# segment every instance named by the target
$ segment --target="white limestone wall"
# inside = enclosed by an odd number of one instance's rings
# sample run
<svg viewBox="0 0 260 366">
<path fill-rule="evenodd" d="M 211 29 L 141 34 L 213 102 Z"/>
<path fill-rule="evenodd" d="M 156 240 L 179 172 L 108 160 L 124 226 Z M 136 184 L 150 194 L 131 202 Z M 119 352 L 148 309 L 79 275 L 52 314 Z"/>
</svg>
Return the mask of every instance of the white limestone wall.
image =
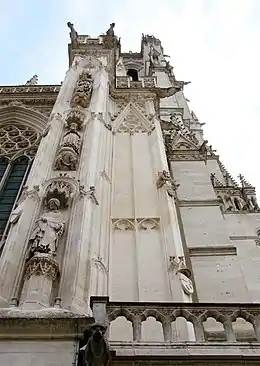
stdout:
<svg viewBox="0 0 260 366">
<path fill-rule="evenodd" d="M 256 236 L 256 229 L 260 224 L 260 214 L 239 214 L 229 213 L 224 215 L 214 200 L 217 198 L 210 180 L 210 173 L 214 171 L 221 180 L 221 172 L 216 161 L 210 160 L 206 163 L 198 161 L 177 161 L 171 162 L 173 175 L 180 186 L 178 190 L 178 197 L 180 201 L 180 210 L 182 223 L 184 228 L 186 243 L 192 254 L 196 250 L 196 255 L 191 256 L 192 265 L 199 301 L 212 302 L 246 302 L 257 301 L 258 297 L 256 289 L 258 284 L 257 275 L 257 269 L 260 251 L 253 240 Z M 225 248 L 234 247 L 229 253 L 225 252 Z"/>
</svg>

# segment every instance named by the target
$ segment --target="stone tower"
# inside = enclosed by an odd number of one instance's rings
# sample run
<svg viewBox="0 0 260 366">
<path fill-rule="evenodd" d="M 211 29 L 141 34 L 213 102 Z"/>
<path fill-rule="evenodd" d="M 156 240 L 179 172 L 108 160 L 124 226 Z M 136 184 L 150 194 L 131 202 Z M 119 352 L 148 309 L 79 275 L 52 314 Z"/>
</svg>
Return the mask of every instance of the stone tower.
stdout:
<svg viewBox="0 0 260 366">
<path fill-rule="evenodd" d="M 206 352 L 214 361 L 217 352 L 224 360 L 227 354 L 247 355 L 254 360 L 260 353 L 257 343 L 260 339 L 260 314 L 259 269 L 260 216 L 254 188 L 240 175 L 239 185 L 231 176 L 220 161 L 216 152 L 203 137 L 202 124 L 189 108 L 184 95 L 185 81 L 177 81 L 159 39 L 143 34 L 140 53 L 122 53 L 120 41 L 115 35 L 113 22 L 105 35 L 94 38 L 77 34 L 72 23 L 67 23 L 70 30 L 69 67 L 62 85 L 38 85 L 36 75 L 23 86 L 0 87 L 0 214 L 1 246 L 0 269 L 0 318 L 2 326 L 0 345 L 0 364 L 19 365 L 21 354 L 26 354 L 24 364 L 55 365 L 84 365 L 84 347 L 91 338 L 82 337 L 84 331 L 95 321 L 105 328 L 113 363 L 158 362 L 187 356 L 204 358 Z M 222 345 L 224 340 L 229 342 L 223 352 Z M 178 352 L 179 348 L 185 349 L 185 354 Z"/>
</svg>

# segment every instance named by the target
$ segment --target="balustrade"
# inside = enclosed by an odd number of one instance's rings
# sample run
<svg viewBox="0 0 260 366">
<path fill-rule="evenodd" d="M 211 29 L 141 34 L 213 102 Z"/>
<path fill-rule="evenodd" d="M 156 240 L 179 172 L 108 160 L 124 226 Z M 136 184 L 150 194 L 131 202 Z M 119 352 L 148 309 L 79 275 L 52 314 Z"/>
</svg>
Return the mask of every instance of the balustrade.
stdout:
<svg viewBox="0 0 260 366">
<path fill-rule="evenodd" d="M 193 325 L 195 340 L 194 342 L 200 342 L 221 341 L 232 342 L 241 341 L 245 342 L 260 341 L 260 305 L 256 304 L 235 304 L 229 303 L 225 304 L 183 303 L 142 303 L 110 302 L 108 297 L 91 297 L 91 305 L 95 321 L 101 321 L 109 326 L 116 318 L 123 317 L 132 323 L 132 341 L 137 342 L 142 342 L 142 328 L 143 324 L 149 317 L 153 317 L 161 324 L 163 336 L 165 342 L 179 341 L 173 337 L 172 326 L 178 318 L 184 318 Z M 214 318 L 217 322 L 222 324 L 222 331 L 219 333 L 219 326 L 214 337 L 214 327 L 209 330 L 205 323 L 210 318 Z M 247 322 L 252 324 L 248 333 L 248 327 L 239 321 L 239 318 L 243 319 Z M 187 341 L 192 341 L 188 338 Z"/>
</svg>

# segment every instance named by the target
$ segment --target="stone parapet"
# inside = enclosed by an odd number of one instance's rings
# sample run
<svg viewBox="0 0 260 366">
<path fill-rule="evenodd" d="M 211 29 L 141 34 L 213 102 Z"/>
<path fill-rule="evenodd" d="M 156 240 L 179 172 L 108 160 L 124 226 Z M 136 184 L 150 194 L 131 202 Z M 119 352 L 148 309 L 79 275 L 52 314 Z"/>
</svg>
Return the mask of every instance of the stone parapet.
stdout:
<svg viewBox="0 0 260 366">
<path fill-rule="evenodd" d="M 154 318 L 162 325 L 163 337 L 165 342 L 170 342 L 175 341 L 172 332 L 172 324 L 180 317 L 185 318 L 187 322 L 192 323 L 194 332 L 194 342 L 200 342 L 211 343 L 211 339 L 221 340 L 221 342 L 236 342 L 240 337 L 239 332 L 243 334 L 243 325 L 238 330 L 234 324 L 239 317 L 252 324 L 252 333 L 248 332 L 248 339 L 243 335 L 243 341 L 254 342 L 260 342 L 260 304 L 218 303 L 213 304 L 207 303 L 175 303 L 117 302 L 110 302 L 108 298 L 100 297 L 91 297 L 91 303 L 94 319 L 106 319 L 110 324 L 116 319 L 120 317 L 124 317 L 132 323 L 132 336 L 133 342 L 142 342 L 142 324 L 150 317 Z M 214 334 L 214 330 L 211 335 L 206 329 L 204 325 L 208 318 L 212 318 L 222 324 L 222 329 Z M 101 315 L 101 309 L 107 313 Z M 106 306 L 103 305 L 106 301 Z"/>
</svg>

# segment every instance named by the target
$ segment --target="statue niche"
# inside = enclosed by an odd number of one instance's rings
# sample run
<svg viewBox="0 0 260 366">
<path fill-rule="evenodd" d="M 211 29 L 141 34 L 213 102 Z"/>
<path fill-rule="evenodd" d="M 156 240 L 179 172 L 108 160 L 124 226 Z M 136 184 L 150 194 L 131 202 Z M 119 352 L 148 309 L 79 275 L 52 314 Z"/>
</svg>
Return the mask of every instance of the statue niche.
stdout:
<svg viewBox="0 0 260 366">
<path fill-rule="evenodd" d="M 55 256 L 57 251 L 58 242 L 59 238 L 64 234 L 65 224 L 63 216 L 59 209 L 60 207 L 60 201 L 56 198 L 52 198 L 47 202 L 48 211 L 42 214 L 38 220 L 36 220 L 35 225 L 29 240 L 30 252 L 33 256 L 37 253 L 44 253 L 49 254 Z"/>
<path fill-rule="evenodd" d="M 78 127 L 77 123 L 72 122 L 68 127 L 69 131 L 63 136 L 59 151 L 55 163 L 55 170 L 76 170 L 78 166 L 79 158 L 81 143 L 81 137 L 78 131 Z"/>
<path fill-rule="evenodd" d="M 74 107 L 78 107 L 87 108 L 89 104 L 91 97 L 93 85 L 93 81 L 91 75 L 87 72 L 83 72 L 79 77 L 74 93 L 72 97 L 71 106 Z"/>
</svg>

